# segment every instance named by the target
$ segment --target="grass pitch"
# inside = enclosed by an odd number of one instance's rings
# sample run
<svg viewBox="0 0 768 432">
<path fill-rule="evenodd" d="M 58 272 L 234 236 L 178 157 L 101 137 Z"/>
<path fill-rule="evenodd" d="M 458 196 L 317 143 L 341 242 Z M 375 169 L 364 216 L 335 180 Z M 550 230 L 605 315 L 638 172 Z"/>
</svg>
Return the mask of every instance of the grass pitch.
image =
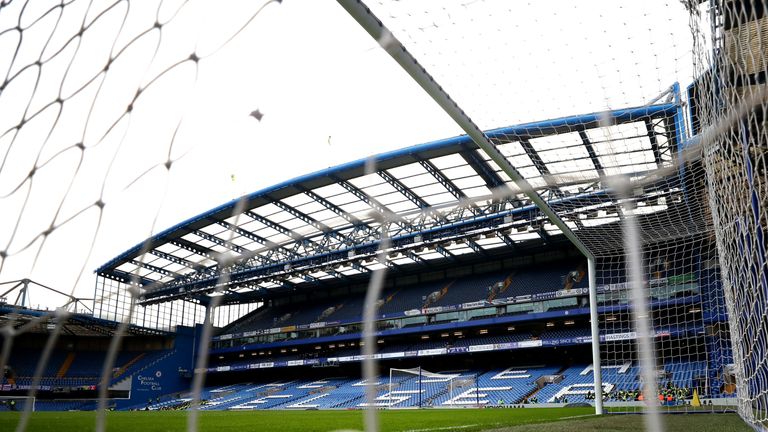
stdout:
<svg viewBox="0 0 768 432">
<path fill-rule="evenodd" d="M 538 408 L 534 409 L 490 409 L 478 410 L 466 409 L 444 410 L 440 409 L 384 411 L 380 412 L 381 431 L 401 432 L 458 431 L 464 432 L 496 430 L 500 432 L 532 432 L 643 431 L 643 418 L 638 415 L 613 415 L 597 417 L 591 415 L 592 408 Z M 239 412 L 208 411 L 201 413 L 200 432 L 223 432 L 270 431 L 284 432 L 305 431 L 363 430 L 362 411 L 261 411 Z M 107 418 L 109 432 L 137 431 L 150 432 L 186 431 L 186 412 L 163 411 L 159 412 L 109 412 Z M 752 432 L 735 414 L 692 414 L 688 415 L 668 415 L 664 417 L 668 432 Z M 80 432 L 94 429 L 95 416 L 94 412 L 39 412 L 33 414 L 28 430 L 34 432 Z M 0 413 L 0 431 L 11 431 L 15 429 L 19 413 Z"/>
</svg>

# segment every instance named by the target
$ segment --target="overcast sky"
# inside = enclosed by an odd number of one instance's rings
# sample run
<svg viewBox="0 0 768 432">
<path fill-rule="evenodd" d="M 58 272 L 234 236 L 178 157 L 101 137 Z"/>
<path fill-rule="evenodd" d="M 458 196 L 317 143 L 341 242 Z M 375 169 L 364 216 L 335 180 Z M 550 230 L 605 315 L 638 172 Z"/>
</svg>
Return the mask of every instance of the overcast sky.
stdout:
<svg viewBox="0 0 768 432">
<path fill-rule="evenodd" d="M 96 267 L 156 232 L 241 195 L 307 173 L 377 153 L 459 134 L 460 130 L 333 0 L 287 0 L 261 8 L 261 2 L 157 2 L 147 0 L 117 3 L 76 0 L 63 9 L 47 10 L 58 2 L 36 0 L 30 3 L 14 2 L 0 12 L 0 73 L 8 83 L 0 96 L 0 249 L 10 255 L 1 263 L 0 282 L 25 277 L 86 298 L 93 294 Z M 488 128 L 567 115 L 641 105 L 675 82 L 690 83 L 692 74 L 691 39 L 687 14 L 679 2 L 604 2 L 414 1 L 371 3 L 372 8 L 479 125 Z M 54 300 L 37 297 L 32 303 L 50 305 Z M 249 114 L 257 109 L 264 114 L 260 121 Z M 73 37 L 85 22 L 83 38 Z M 186 61 L 194 52 L 200 62 Z M 143 90 L 127 112 L 139 88 Z"/>
</svg>

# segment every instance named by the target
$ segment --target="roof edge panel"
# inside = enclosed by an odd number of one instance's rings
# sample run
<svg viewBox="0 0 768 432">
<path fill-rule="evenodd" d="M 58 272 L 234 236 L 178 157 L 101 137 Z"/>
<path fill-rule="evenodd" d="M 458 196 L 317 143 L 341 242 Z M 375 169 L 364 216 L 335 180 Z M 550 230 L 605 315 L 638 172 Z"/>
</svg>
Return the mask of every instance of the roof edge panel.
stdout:
<svg viewBox="0 0 768 432">
<path fill-rule="evenodd" d="M 143 250 L 147 251 L 170 240 L 186 235 L 190 229 L 196 229 L 210 224 L 210 219 L 224 219 L 230 217 L 237 204 L 243 200 L 247 201 L 244 209 L 251 209 L 267 202 L 285 198 L 299 193 L 363 175 L 367 161 L 373 159 L 378 169 L 388 169 L 477 147 L 467 135 L 462 135 L 411 146 L 338 165 L 293 178 L 259 190 L 228 202 L 183 221 L 139 243 L 96 269 L 96 273 L 106 272 L 141 254 Z M 638 120 L 644 117 L 662 115 L 673 115 L 679 107 L 674 103 L 620 109 L 565 117 L 498 128 L 486 131 L 489 138 L 501 141 L 559 134 L 597 127 L 608 121 L 617 124 Z"/>
</svg>

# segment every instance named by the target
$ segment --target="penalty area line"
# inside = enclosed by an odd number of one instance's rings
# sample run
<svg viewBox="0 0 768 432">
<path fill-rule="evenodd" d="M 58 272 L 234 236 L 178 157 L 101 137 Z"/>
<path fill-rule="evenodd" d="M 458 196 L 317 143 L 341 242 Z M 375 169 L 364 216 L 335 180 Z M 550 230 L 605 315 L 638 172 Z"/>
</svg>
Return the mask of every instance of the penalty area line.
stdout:
<svg viewBox="0 0 768 432">
<path fill-rule="evenodd" d="M 449 426 L 430 428 L 417 429 L 413 429 L 402 431 L 405 432 L 427 432 L 434 431 L 453 430 L 457 430 L 481 426 L 480 424 L 468 424 L 470 425 Z M 489 425 L 492 426 L 494 425 Z"/>
<path fill-rule="evenodd" d="M 594 414 L 586 414 L 584 415 L 579 415 L 571 416 L 559 417 L 558 420 L 563 420 L 580 418 L 591 417 L 595 417 L 598 415 Z"/>
</svg>

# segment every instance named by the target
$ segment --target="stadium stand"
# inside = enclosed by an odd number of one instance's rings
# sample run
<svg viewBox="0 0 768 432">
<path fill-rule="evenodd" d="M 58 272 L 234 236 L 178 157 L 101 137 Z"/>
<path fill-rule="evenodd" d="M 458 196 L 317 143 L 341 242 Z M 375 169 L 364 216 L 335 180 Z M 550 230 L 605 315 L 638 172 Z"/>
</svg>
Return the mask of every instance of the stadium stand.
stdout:
<svg viewBox="0 0 768 432">
<path fill-rule="evenodd" d="M 507 271 L 425 283 L 386 292 L 382 296 L 385 300 L 379 308 L 379 313 L 382 318 L 412 310 L 420 310 L 424 308 L 456 305 L 504 297 L 547 293 L 565 289 L 569 275 L 574 272 L 578 272 L 579 263 L 562 263 L 550 268 L 539 270 L 521 270 L 512 275 Z M 360 322 L 364 294 L 347 298 L 328 299 L 314 304 L 302 304 L 271 307 L 266 305 L 220 330 L 218 334 L 235 334 L 270 328 L 314 323 L 329 320 L 335 322 L 355 323 Z M 576 282 L 568 285 L 568 289 L 586 287 L 586 280 L 582 277 Z M 433 299 L 429 300 L 430 295 L 434 295 Z"/>
<path fill-rule="evenodd" d="M 67 339 L 54 350 L 42 376 L 41 406 L 53 409 L 87 409 L 93 401 L 108 339 L 113 336 L 125 307 L 128 275 L 141 273 L 140 285 L 150 287 L 138 299 L 157 329 L 132 324 L 113 368 L 110 389 L 116 409 L 167 410 L 188 409 L 193 396 L 189 392 L 195 360 L 207 360 L 206 386 L 201 393 L 202 410 L 319 409 L 357 409 L 365 406 L 364 388 L 376 386 L 376 407 L 499 405 L 590 402 L 593 378 L 585 258 L 560 235 L 543 232 L 539 213 L 526 202 L 487 203 L 487 208 L 472 216 L 451 214 L 451 221 L 430 221 L 401 232 L 387 255 L 392 264 L 377 305 L 375 351 L 382 375 L 371 384 L 360 378 L 362 309 L 377 246 L 352 236 L 349 229 L 370 229 L 332 202 L 338 199 L 316 185 L 329 186 L 367 210 L 371 206 L 367 192 L 354 185 L 365 163 L 357 163 L 297 181 L 251 196 L 242 226 L 230 226 L 230 203 L 152 237 L 150 251 L 135 247 L 99 268 L 100 318 L 78 315 L 68 320 Z M 697 250 L 703 241 L 680 246 L 660 241 L 644 255 L 652 312 L 654 337 L 666 356 L 659 359 L 659 385 L 677 390 L 694 388 L 710 397 L 727 393 L 726 364 L 733 359 L 725 339 L 707 331 L 726 322 L 719 274 L 714 266 L 706 268 Z M 597 298 L 605 398 L 613 401 L 639 389 L 639 370 L 632 346 L 638 337 L 632 329 L 624 257 L 620 254 L 602 261 L 597 269 Z M 465 147 L 469 142 L 396 152 L 386 157 L 392 169 L 413 163 L 415 155 L 427 162 L 438 152 L 477 177 L 490 190 L 505 183 L 494 170 Z M 233 264 L 229 288 L 211 296 L 221 271 L 214 258 L 230 247 L 242 252 L 260 250 L 261 236 L 280 236 L 287 247 L 268 256 L 258 252 L 250 265 Z M 2 389 L 6 394 L 23 393 L 35 370 L 34 358 L 48 329 L 39 327 L 40 340 L 14 349 Z M 233 316 L 217 320 L 212 341 L 200 344 L 201 327 L 176 326 L 176 313 L 206 314 L 215 300 Z M 294 190 L 330 216 L 322 223 L 290 205 Z M 81 403 L 46 399 L 56 387 L 88 387 Z M 602 205 L 600 191 L 578 191 L 557 200 L 583 200 L 589 205 Z M 29 320 L 43 312 L 0 307 L 0 318 Z M 386 370 L 423 368 L 438 373 L 427 377 L 403 374 L 391 379 Z M 666 117 L 679 107 L 669 106 L 646 119 L 664 123 L 669 132 L 677 126 Z M 580 221 L 594 217 L 576 205 L 572 219 Z M 101 341 L 88 349 L 77 346 L 88 337 Z M 315 233 L 311 240 L 290 230 L 298 228 Z M 205 359 L 195 358 L 200 346 L 210 348 Z M 400 181 L 388 181 L 385 173 L 381 180 L 396 189 Z M 152 339 L 151 347 L 141 345 L 141 338 Z M 274 206 L 270 214 L 259 207 Z"/>
<path fill-rule="evenodd" d="M 584 351 L 589 347 L 590 331 L 580 295 L 585 283 L 581 262 L 562 260 L 536 266 L 489 272 L 386 288 L 379 306 L 380 321 L 377 354 L 399 365 L 439 364 L 445 370 L 444 357 L 462 368 L 444 373 L 453 378 L 398 378 L 390 392 L 388 376 L 382 374 L 377 383 L 377 406 L 407 407 L 553 403 L 590 402 L 592 370 Z M 327 296 L 320 300 L 288 302 L 273 307 L 270 302 L 220 330 L 211 352 L 209 376 L 213 383 L 202 392 L 203 410 L 308 409 L 364 408 L 364 384 L 354 371 L 361 353 L 359 324 L 363 294 Z M 129 399 L 115 403 L 117 409 L 188 410 L 192 396 L 187 394 L 191 348 L 184 349 L 181 328 L 174 333 L 158 333 L 150 336 L 166 342 L 155 344 L 154 349 L 120 350 L 112 374 L 112 386 L 129 388 Z M 689 338 L 701 338 L 703 323 L 677 322 L 670 315 L 678 306 L 695 305 L 717 294 L 716 277 L 708 272 L 674 274 L 674 296 L 658 296 L 652 304 L 659 318 L 654 332 L 683 346 Z M 95 388 L 104 359 L 104 349 L 55 349 L 40 380 L 43 388 Z M 694 352 L 687 358 L 664 364 L 659 371 L 659 384 L 679 391 L 683 402 L 692 388 L 705 389 L 713 395 L 721 394 L 720 365 Z M 638 366 L 630 359 L 603 368 L 605 400 L 624 400 L 639 389 Z M 625 298 L 616 298 L 606 289 L 598 300 L 604 309 L 601 337 L 630 342 L 634 336 L 625 319 L 612 320 L 628 311 Z M 539 365 L 530 362 L 484 369 L 466 357 L 468 353 L 488 359 L 509 353 L 517 357 L 547 356 L 555 349 L 571 350 L 573 357 L 568 363 Z M 35 367 L 35 347 L 23 347 L 13 350 L 3 388 L 21 389 L 30 384 Z M 37 410 L 88 410 L 95 406 L 87 394 L 82 400 L 37 400 Z M 110 322 L 89 323 L 108 335 L 116 326 Z M 178 378 L 177 385 L 160 385 L 167 375 Z M 275 371 L 268 380 L 252 370 Z M 180 354 L 186 358 L 188 367 L 180 367 Z M 610 268 L 613 279 L 623 270 Z M 190 347 L 196 335 L 188 330 Z M 332 367 L 318 369 L 306 376 L 312 367 Z"/>
<path fill-rule="evenodd" d="M 420 385 L 418 376 L 403 376 L 394 380 L 390 388 L 389 376 L 381 376 L 374 384 L 377 388 L 377 405 L 403 408 L 421 406 L 496 406 L 501 401 L 506 405 L 541 403 L 561 403 L 588 402 L 592 379 L 592 364 L 577 364 L 570 366 L 516 366 L 487 370 L 468 370 L 444 373 L 445 378 L 423 377 Z M 204 404 L 202 410 L 306 409 L 363 408 L 365 383 L 358 378 L 330 377 L 321 379 L 260 382 L 206 388 L 203 393 Z M 633 392 L 639 390 L 639 369 L 631 360 L 621 364 L 602 367 L 606 400 L 617 399 L 620 392 Z M 692 389 L 695 385 L 695 373 L 705 366 L 702 362 L 680 362 L 664 365 L 660 370 L 662 388 Z M 160 409 L 187 400 L 188 395 L 181 398 L 148 405 L 149 410 Z"/>
</svg>

